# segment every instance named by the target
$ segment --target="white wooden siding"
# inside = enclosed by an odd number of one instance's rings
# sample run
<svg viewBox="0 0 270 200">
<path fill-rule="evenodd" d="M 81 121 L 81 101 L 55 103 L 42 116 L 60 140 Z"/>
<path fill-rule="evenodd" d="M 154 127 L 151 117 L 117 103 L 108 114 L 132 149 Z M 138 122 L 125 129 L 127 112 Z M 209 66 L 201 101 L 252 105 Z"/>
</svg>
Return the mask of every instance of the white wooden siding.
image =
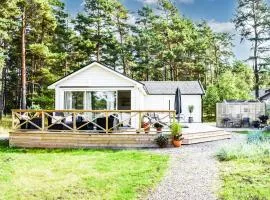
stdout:
<svg viewBox="0 0 270 200">
<path fill-rule="evenodd" d="M 146 97 L 145 95 L 144 105 L 144 109 L 157 110 L 168 110 L 169 108 L 169 100 L 170 102 L 170 110 L 174 110 L 174 100 L 175 96 L 173 95 L 147 95 Z M 188 121 L 189 114 L 188 109 L 189 104 L 194 106 L 194 110 L 192 114 L 193 118 L 194 118 L 194 122 L 201 122 L 202 112 L 201 114 L 202 106 L 201 95 L 183 95 L 181 96 L 182 106 L 182 113 L 185 117 L 185 121 Z"/>
<path fill-rule="evenodd" d="M 81 73 L 75 75 L 70 77 L 70 78 L 60 83 L 60 86 L 73 86 L 71 87 L 80 86 L 126 86 L 135 86 L 132 82 L 114 74 L 109 71 L 102 68 L 98 66 L 91 66 L 93 67 L 89 68 Z"/>
<path fill-rule="evenodd" d="M 103 67 L 98 64 L 94 64 L 85 70 L 73 75 L 68 78 L 54 84 L 55 90 L 55 109 L 64 109 L 64 91 L 108 91 L 127 90 L 131 90 L 131 110 L 169 110 L 169 99 L 170 101 L 170 109 L 173 110 L 174 108 L 174 95 L 146 95 L 142 85 L 136 82 L 116 73 L 109 70 Z M 188 109 L 188 105 L 194 105 L 194 111 L 192 115 L 195 122 L 201 122 L 201 107 L 202 109 L 201 100 L 201 95 L 182 95 L 182 105 L 183 113 L 187 120 L 189 116 Z"/>
</svg>

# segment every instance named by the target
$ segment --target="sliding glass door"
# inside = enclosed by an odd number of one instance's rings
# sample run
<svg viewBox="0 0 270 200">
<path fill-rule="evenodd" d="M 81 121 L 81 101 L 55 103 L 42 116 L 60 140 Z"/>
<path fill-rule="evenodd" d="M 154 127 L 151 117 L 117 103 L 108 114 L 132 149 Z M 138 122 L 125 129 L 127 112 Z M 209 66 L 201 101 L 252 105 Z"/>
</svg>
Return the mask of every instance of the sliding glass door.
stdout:
<svg viewBox="0 0 270 200">
<path fill-rule="evenodd" d="M 95 110 L 115 110 L 116 108 L 116 92 L 114 91 L 87 91 L 86 94 L 86 100 L 85 105 L 86 103 L 86 109 Z"/>
<path fill-rule="evenodd" d="M 96 110 L 115 110 L 116 108 L 116 92 L 114 91 L 65 91 L 64 94 L 64 108 L 67 109 L 77 109 Z"/>
<path fill-rule="evenodd" d="M 67 109 L 84 109 L 84 92 L 78 91 L 70 92 L 72 91 L 66 91 L 64 94 L 64 108 Z"/>
</svg>

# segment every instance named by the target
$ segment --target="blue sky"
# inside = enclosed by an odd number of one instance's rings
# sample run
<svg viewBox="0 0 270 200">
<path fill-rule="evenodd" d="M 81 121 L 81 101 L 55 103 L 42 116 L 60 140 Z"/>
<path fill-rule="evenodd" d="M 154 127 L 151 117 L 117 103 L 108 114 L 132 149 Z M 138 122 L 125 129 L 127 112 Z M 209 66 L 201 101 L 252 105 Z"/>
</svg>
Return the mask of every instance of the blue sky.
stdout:
<svg viewBox="0 0 270 200">
<path fill-rule="evenodd" d="M 233 49 L 237 59 L 244 60 L 248 58 L 250 45 L 246 42 L 240 44 L 240 39 L 237 35 L 235 31 L 234 26 L 231 22 L 232 17 L 233 17 L 236 5 L 236 0 L 175 0 L 177 6 L 181 14 L 195 21 L 206 20 L 213 30 L 217 32 L 230 32 L 236 34 L 234 38 L 234 43 L 235 47 Z M 129 10 L 135 14 L 137 10 L 141 8 L 144 4 L 153 5 L 158 0 L 120 0 Z M 68 10 L 73 17 L 78 12 L 82 10 L 82 6 L 83 0 L 63 0 L 66 4 Z"/>
</svg>

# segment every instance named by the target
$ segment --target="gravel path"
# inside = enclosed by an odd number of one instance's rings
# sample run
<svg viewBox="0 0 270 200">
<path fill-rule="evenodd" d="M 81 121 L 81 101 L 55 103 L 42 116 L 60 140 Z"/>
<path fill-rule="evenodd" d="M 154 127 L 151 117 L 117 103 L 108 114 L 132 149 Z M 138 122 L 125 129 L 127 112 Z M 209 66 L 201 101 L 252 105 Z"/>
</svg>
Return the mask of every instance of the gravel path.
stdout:
<svg viewBox="0 0 270 200">
<path fill-rule="evenodd" d="M 156 149 L 151 149 L 150 151 L 158 153 L 167 154 L 171 155 L 170 167 L 165 177 L 159 185 L 155 190 L 151 192 L 147 199 L 152 200 L 167 200 L 171 199 L 188 200 L 212 200 L 217 199 L 216 192 L 220 184 L 218 176 L 218 165 L 217 161 L 214 157 L 214 155 L 222 146 L 226 145 L 230 145 L 234 143 L 238 143 L 243 142 L 245 136 L 236 134 L 229 140 L 224 140 L 191 145 L 180 148 Z"/>
</svg>

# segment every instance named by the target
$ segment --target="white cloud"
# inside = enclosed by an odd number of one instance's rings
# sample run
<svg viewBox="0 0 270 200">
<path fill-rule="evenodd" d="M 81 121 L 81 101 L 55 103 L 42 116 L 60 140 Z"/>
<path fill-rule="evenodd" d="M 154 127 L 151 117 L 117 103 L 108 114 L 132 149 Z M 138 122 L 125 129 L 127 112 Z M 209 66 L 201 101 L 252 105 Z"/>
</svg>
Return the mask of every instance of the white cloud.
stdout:
<svg viewBox="0 0 270 200">
<path fill-rule="evenodd" d="M 133 14 L 129 13 L 128 15 L 128 19 L 127 23 L 131 25 L 134 25 L 136 21 L 136 16 Z"/>
<path fill-rule="evenodd" d="M 176 0 L 180 3 L 189 4 L 194 3 L 194 0 Z"/>
<path fill-rule="evenodd" d="M 145 4 L 155 4 L 159 1 L 157 0 L 136 0 Z M 177 0 L 175 1 L 181 3 L 186 4 L 190 4 L 194 2 L 194 0 Z"/>
<path fill-rule="evenodd" d="M 158 0 L 138 0 L 138 1 L 143 3 L 146 4 L 153 4 L 157 3 Z"/>
<path fill-rule="evenodd" d="M 251 48 L 251 44 L 250 42 L 245 40 L 241 42 L 241 38 L 235 29 L 235 27 L 233 23 L 228 21 L 226 22 L 219 22 L 214 20 L 210 20 L 208 23 L 208 24 L 212 29 L 215 32 L 222 33 L 220 32 L 231 33 L 234 35 L 233 38 L 233 42 L 234 46 L 232 49 L 232 50 L 235 55 L 237 59 L 242 60 L 247 60 L 251 53 L 250 48 Z"/>
<path fill-rule="evenodd" d="M 235 28 L 233 23 L 231 22 L 218 22 L 214 20 L 212 20 L 208 22 L 208 24 L 212 29 L 215 32 L 222 32 L 233 33 L 235 32 Z"/>
</svg>

